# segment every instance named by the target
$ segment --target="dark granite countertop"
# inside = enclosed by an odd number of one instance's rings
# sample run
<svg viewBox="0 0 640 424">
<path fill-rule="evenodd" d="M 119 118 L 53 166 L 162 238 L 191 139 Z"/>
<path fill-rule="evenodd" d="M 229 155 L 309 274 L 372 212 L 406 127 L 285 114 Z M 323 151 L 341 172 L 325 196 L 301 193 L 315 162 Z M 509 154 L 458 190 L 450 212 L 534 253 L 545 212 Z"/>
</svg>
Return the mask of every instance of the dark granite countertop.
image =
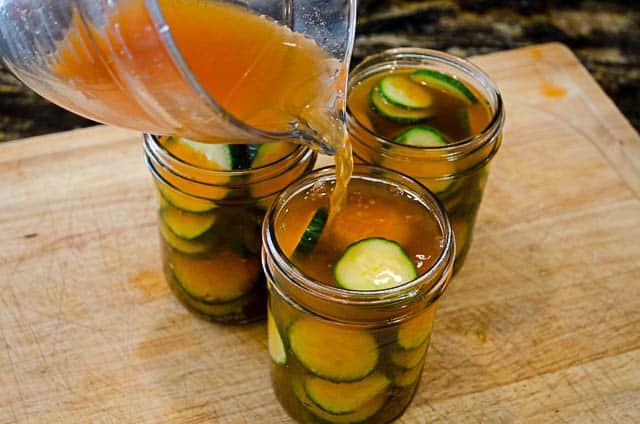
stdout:
<svg viewBox="0 0 640 424">
<path fill-rule="evenodd" d="M 636 129 L 640 130 L 640 7 L 639 1 L 521 0 L 361 0 L 356 45 L 353 58 L 354 65 L 367 55 L 390 47 L 411 46 L 442 50 L 462 56 L 467 56 L 520 47 L 537 43 L 556 41 L 564 43 L 571 48 Z M 25 87 L 0 64 L 0 141 L 9 140 L 92 125 L 92 122 L 54 106 Z"/>
</svg>

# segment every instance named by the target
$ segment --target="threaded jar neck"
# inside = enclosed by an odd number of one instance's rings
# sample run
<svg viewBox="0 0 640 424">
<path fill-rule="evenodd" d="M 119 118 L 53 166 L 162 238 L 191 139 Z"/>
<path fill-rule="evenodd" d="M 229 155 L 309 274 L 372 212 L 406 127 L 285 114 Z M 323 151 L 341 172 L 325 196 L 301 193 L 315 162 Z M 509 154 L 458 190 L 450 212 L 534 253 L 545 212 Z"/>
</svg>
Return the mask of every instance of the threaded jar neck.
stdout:
<svg viewBox="0 0 640 424">
<path fill-rule="evenodd" d="M 155 178 L 183 193 L 197 198 L 212 199 L 223 203 L 254 202 L 274 195 L 283 189 L 292 180 L 310 171 L 314 165 L 318 153 L 311 148 L 303 145 L 293 145 L 291 150 L 278 159 L 259 167 L 234 170 L 217 170 L 206 168 L 189 163 L 177 157 L 170 152 L 159 142 L 157 137 L 151 134 L 143 134 L 143 143 L 146 163 Z"/>
<path fill-rule="evenodd" d="M 505 118 L 504 107 L 502 97 L 497 86 L 484 71 L 469 61 L 439 51 L 415 48 L 400 48 L 388 50 L 368 57 L 351 71 L 349 89 L 369 77 L 376 74 L 405 69 L 430 69 L 442 72 L 462 81 L 475 89 L 486 103 L 491 113 L 491 118 L 487 126 L 479 133 L 443 146 L 418 147 L 398 143 L 380 136 L 361 122 L 349 110 L 347 120 L 349 133 L 354 144 L 354 151 L 365 150 L 375 152 L 383 157 L 388 156 L 410 160 L 439 160 L 464 162 L 464 169 L 458 169 L 458 174 L 472 170 L 482 166 L 491 160 L 500 147 L 501 134 Z"/>
</svg>

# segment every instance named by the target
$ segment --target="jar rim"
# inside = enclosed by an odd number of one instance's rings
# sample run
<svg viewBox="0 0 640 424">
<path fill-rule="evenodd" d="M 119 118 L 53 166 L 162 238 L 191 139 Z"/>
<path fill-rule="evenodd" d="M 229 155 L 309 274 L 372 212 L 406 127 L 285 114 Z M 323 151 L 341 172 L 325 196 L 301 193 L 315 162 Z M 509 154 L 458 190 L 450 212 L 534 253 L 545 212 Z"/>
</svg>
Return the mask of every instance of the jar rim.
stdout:
<svg viewBox="0 0 640 424">
<path fill-rule="evenodd" d="M 185 193 L 193 197 L 227 203 L 237 203 L 240 199 L 233 196 L 220 199 L 220 190 L 231 190 L 242 197 L 247 190 L 251 190 L 255 187 L 260 194 L 256 197 L 246 197 L 254 201 L 273 196 L 290 182 L 290 178 L 283 181 L 282 177 L 298 172 L 304 166 L 303 174 L 308 172 L 314 166 L 317 156 L 317 152 L 309 146 L 300 144 L 296 145 L 286 154 L 279 159 L 263 166 L 238 170 L 214 170 L 197 166 L 184 161 L 174 155 L 163 147 L 152 134 L 145 133 L 142 138 L 146 164 L 154 178 L 174 189 Z M 269 183 L 278 180 L 277 187 Z M 170 181 L 164 174 L 172 177 Z"/>
<path fill-rule="evenodd" d="M 401 149 L 406 152 L 440 151 L 453 156 L 469 152 L 488 144 L 499 136 L 505 121 L 504 104 L 501 93 L 496 83 L 480 68 L 469 60 L 440 51 L 429 49 L 408 47 L 390 49 L 368 56 L 354 68 L 350 75 L 348 86 L 348 91 L 356 83 L 382 69 L 398 67 L 400 61 L 412 61 L 416 63 L 429 61 L 454 68 L 464 73 L 480 84 L 489 93 L 489 100 L 493 102 L 491 110 L 493 116 L 485 129 L 479 133 L 443 146 L 415 146 L 400 144 L 379 135 L 360 122 L 349 110 L 347 101 L 347 122 L 372 137 L 383 146 L 387 148 Z"/>
<path fill-rule="evenodd" d="M 269 263 L 273 263 L 295 288 L 322 300 L 363 308 L 379 308 L 388 305 L 402 306 L 407 301 L 414 299 L 417 295 L 431 296 L 435 301 L 447 286 L 455 254 L 455 242 L 452 229 L 444 208 L 437 198 L 415 179 L 391 170 L 375 166 L 357 164 L 352 178 L 386 184 L 395 185 L 412 196 L 434 215 L 442 233 L 444 244 L 437 259 L 431 267 L 417 278 L 399 286 L 381 290 L 355 291 L 329 285 L 306 275 L 291 261 L 283 251 L 277 241 L 276 230 L 276 220 L 289 201 L 298 194 L 319 182 L 329 182 L 335 179 L 335 167 L 331 166 L 318 169 L 293 183 L 280 193 L 267 212 L 263 224 L 263 268 L 272 281 L 277 281 L 269 268 Z M 394 179 L 382 177 L 390 174 Z M 273 261 L 268 261 L 269 256 Z"/>
<path fill-rule="evenodd" d="M 163 165 L 172 164 L 186 170 L 191 171 L 186 174 L 193 175 L 193 173 L 202 173 L 211 177 L 242 177 L 250 175 L 255 176 L 257 173 L 271 169 L 276 165 L 288 160 L 299 160 L 298 156 L 314 150 L 310 146 L 302 144 L 296 144 L 289 141 L 279 141 L 293 145 L 293 148 L 285 155 L 274 161 L 258 167 L 233 170 L 217 170 L 201 167 L 185 161 L 164 148 L 157 140 L 157 135 L 147 133 L 143 133 L 143 139 L 146 150 L 154 155 Z"/>
</svg>

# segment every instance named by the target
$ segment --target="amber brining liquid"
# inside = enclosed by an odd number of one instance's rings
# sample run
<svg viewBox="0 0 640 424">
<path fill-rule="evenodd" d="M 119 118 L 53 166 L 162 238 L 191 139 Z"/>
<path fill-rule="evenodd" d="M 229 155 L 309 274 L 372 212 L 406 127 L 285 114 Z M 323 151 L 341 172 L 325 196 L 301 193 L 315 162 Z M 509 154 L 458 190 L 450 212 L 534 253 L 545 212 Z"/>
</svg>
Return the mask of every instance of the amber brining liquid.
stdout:
<svg viewBox="0 0 640 424">
<path fill-rule="evenodd" d="M 383 118 L 370 106 L 369 93 L 382 77 L 393 74 L 400 75 L 409 75 L 419 68 L 409 68 L 395 71 L 377 73 L 361 81 L 353 86 L 349 92 L 348 103 L 349 112 L 363 125 L 382 138 L 392 140 L 408 128 L 417 125 L 427 125 L 436 129 L 442 133 L 448 143 L 453 143 L 478 134 L 486 128 L 491 119 L 491 112 L 479 93 L 470 86 L 466 85 L 480 101 L 469 104 L 445 91 L 430 87 L 424 86 L 433 95 L 433 106 L 434 112 L 433 117 L 424 122 L 413 124 L 402 124 Z M 466 111 L 468 120 L 463 116 Z"/>
<path fill-rule="evenodd" d="M 333 183 L 318 183 L 289 201 L 286 210 L 281 213 L 276 224 L 276 236 L 279 244 L 297 267 L 310 277 L 329 285 L 337 286 L 333 274 L 333 267 L 348 245 L 369 237 L 380 237 L 395 241 L 403 247 L 415 264 L 420 274 L 431 268 L 441 252 L 444 241 L 441 231 L 434 217 L 426 211 L 424 206 L 400 189 L 384 184 L 374 184 L 355 179 L 351 181 L 348 186 L 345 205 L 334 218 L 332 223 L 325 228 L 317 244 L 309 254 L 291 256 L 306 226 L 317 209 L 329 207 L 329 194 L 333 188 Z"/>
<path fill-rule="evenodd" d="M 351 173 L 351 149 L 345 143 L 344 126 L 336 120 L 327 104 L 345 76 L 337 77 L 341 65 L 313 41 L 268 18 L 237 5 L 215 1 L 181 0 L 157 0 L 173 38 L 188 66 L 208 93 L 226 110 L 234 116 L 254 127 L 269 131 L 290 131 L 292 121 L 305 122 L 322 135 L 328 145 L 335 146 L 339 185 L 335 197 L 339 204 Z M 110 17 L 105 31 L 87 25 L 76 15 L 67 37 L 61 44 L 54 73 L 74 81 L 75 88 L 87 96 L 100 98 L 112 110 L 125 111 L 131 118 L 151 122 L 158 118 L 132 100 L 137 94 L 130 92 L 116 62 L 116 56 L 124 51 L 134 60 L 126 64 L 130 73 L 150 73 L 173 68 L 173 60 L 165 50 L 149 47 L 163 45 L 142 0 L 131 0 L 121 5 L 119 13 Z M 177 85 L 166 82 L 158 90 Z M 144 37 L 140 37 L 140 28 L 148 28 Z"/>
</svg>

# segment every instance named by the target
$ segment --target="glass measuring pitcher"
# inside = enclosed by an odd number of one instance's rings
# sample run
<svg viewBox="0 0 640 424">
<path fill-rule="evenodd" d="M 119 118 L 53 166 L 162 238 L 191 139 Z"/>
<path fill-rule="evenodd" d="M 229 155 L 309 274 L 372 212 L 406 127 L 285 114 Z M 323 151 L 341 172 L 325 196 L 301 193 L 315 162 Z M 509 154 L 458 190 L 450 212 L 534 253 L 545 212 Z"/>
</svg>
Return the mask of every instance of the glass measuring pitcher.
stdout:
<svg viewBox="0 0 640 424">
<path fill-rule="evenodd" d="M 331 153 L 331 135 L 343 129 L 347 71 L 355 32 L 355 0 L 23 0 L 1 0 L 0 5 L 0 56 L 15 75 L 42 96 L 76 113 L 97 121 L 150 133 L 181 136 L 202 141 L 225 143 L 258 143 L 276 139 L 315 143 Z"/>
</svg>

